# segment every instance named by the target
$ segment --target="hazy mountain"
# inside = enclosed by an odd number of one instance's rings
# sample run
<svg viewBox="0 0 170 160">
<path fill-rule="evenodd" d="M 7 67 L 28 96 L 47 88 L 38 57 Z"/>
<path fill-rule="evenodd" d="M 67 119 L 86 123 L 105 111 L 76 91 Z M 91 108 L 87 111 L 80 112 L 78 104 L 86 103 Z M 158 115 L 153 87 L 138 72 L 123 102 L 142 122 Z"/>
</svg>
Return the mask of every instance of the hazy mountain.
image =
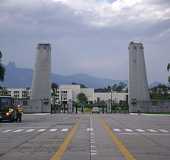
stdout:
<svg viewBox="0 0 170 160">
<path fill-rule="evenodd" d="M 80 83 L 85 85 L 88 87 L 97 88 L 101 88 L 109 86 L 107 85 L 112 85 L 116 83 L 123 82 L 127 83 L 127 81 L 123 81 L 108 79 L 104 79 L 91 76 L 90 76 L 86 74 L 78 74 L 66 76 L 56 74 L 52 74 L 52 82 L 54 82 L 58 84 L 70 84 L 74 82 L 75 83 Z M 32 73 L 33 73 L 32 69 L 30 69 L 20 68 L 16 67 L 15 63 L 11 62 L 9 64 L 5 66 L 6 70 L 5 81 L 0 85 L 7 87 L 14 88 L 27 87 L 31 87 L 32 79 Z"/>
</svg>

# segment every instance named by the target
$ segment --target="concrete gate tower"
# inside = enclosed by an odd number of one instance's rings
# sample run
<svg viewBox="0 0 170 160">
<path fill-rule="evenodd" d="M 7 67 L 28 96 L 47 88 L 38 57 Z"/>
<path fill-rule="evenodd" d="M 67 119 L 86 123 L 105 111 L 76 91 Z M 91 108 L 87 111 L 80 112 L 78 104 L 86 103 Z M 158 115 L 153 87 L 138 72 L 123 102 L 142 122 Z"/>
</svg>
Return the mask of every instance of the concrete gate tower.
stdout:
<svg viewBox="0 0 170 160">
<path fill-rule="evenodd" d="M 31 103 L 31 108 L 32 112 L 51 112 L 51 106 L 50 102 L 51 98 L 51 77 L 50 79 L 51 71 L 51 45 L 49 44 L 38 44 L 37 49 L 37 53 L 35 66 L 33 76 L 32 86 Z"/>
<path fill-rule="evenodd" d="M 129 104 L 129 112 L 145 112 L 149 111 L 150 102 L 150 98 L 149 94 L 147 78 L 146 71 L 144 55 L 144 48 L 142 43 L 140 43 L 130 42 L 129 47 L 129 88 L 128 86 L 129 98 L 128 102 Z"/>
</svg>

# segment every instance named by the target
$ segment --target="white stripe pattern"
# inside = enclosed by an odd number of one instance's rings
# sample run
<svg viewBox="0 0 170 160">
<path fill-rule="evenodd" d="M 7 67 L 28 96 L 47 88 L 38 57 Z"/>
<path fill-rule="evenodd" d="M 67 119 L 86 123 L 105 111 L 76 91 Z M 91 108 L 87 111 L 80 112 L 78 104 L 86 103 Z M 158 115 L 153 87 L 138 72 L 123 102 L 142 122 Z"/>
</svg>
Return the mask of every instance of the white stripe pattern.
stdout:
<svg viewBox="0 0 170 160">
<path fill-rule="evenodd" d="M 13 130 L 5 130 L 1 132 L 6 133 L 7 133 Z"/>
<path fill-rule="evenodd" d="M 12 132 L 16 133 L 21 132 L 25 129 L 19 129 Z"/>
<path fill-rule="evenodd" d="M 50 129 L 50 132 L 55 132 L 59 129 Z"/>
<path fill-rule="evenodd" d="M 113 131 L 116 132 L 122 132 L 120 133 L 127 132 L 132 132 L 130 133 L 134 132 L 145 133 L 143 132 L 157 133 L 159 132 L 164 133 L 168 133 L 170 132 L 166 129 L 123 129 L 113 128 Z"/>
<path fill-rule="evenodd" d="M 42 132 L 46 131 L 46 129 L 39 129 L 38 132 Z"/>
<path fill-rule="evenodd" d="M 163 129 L 159 129 L 159 131 L 164 133 L 168 133 L 168 130 Z"/>
<path fill-rule="evenodd" d="M 62 132 L 66 132 L 70 129 L 67 128 L 65 128 L 61 130 Z"/>
<path fill-rule="evenodd" d="M 157 131 L 158 130 L 152 129 L 147 129 L 149 132 L 156 133 Z"/>
<path fill-rule="evenodd" d="M 141 129 L 136 129 L 137 132 L 145 132 L 145 130 Z"/>
<path fill-rule="evenodd" d="M 26 133 L 32 132 L 36 129 L 29 129 L 25 131 L 28 132 Z"/>
<path fill-rule="evenodd" d="M 22 128 L 24 129 L 17 129 L 13 130 L 15 129 L 11 130 L 13 129 L 8 129 L 0 131 L 2 133 L 10 133 L 11 132 L 16 133 L 23 132 L 24 130 L 25 133 L 38 132 L 42 132 L 46 131 L 53 132 L 59 131 L 60 132 L 68 132 L 69 130 L 69 128 L 61 128 L 59 129 L 55 128 L 47 129 L 43 128 L 39 129 L 29 128 L 31 129 L 26 129 Z"/>
<path fill-rule="evenodd" d="M 133 130 L 131 129 L 125 129 L 126 132 L 133 132 Z"/>
<path fill-rule="evenodd" d="M 119 129 L 113 129 L 113 131 L 117 132 L 121 132 L 121 130 Z"/>
</svg>

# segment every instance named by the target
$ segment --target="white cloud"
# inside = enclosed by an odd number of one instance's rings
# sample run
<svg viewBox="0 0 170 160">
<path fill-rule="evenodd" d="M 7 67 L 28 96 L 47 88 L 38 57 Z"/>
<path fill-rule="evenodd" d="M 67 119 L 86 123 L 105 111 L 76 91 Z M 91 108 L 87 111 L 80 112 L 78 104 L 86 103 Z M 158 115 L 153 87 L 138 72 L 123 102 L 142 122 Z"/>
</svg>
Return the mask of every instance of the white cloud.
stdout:
<svg viewBox="0 0 170 160">
<path fill-rule="evenodd" d="M 21 66 L 30 67 L 33 63 L 33 58 L 35 54 L 34 46 L 39 42 L 48 41 L 53 45 L 53 64 L 54 72 L 59 73 L 71 74 L 74 73 L 89 73 L 100 76 L 109 77 L 115 75 L 120 79 L 126 79 L 127 75 L 126 67 L 127 69 L 128 59 L 128 52 L 127 48 L 129 41 L 136 39 L 142 41 L 146 47 L 146 59 L 149 59 L 148 63 L 151 64 L 148 70 L 157 73 L 160 68 L 160 64 L 164 64 L 168 63 L 169 50 L 170 16 L 170 8 L 168 4 L 169 0 L 96 0 L 26 0 L 0 0 L 0 48 L 4 54 L 4 58 L 7 62 L 11 59 L 15 61 Z M 165 72 L 160 74 L 157 78 L 162 78 L 163 73 L 166 80 Z M 23 55 L 27 61 L 23 61 L 20 57 Z M 163 53 L 164 57 L 158 62 Z M 151 68 L 154 62 L 155 67 Z M 102 61 L 103 65 L 99 65 Z"/>
<path fill-rule="evenodd" d="M 145 21 L 147 22 L 154 23 L 158 21 L 169 20 L 170 18 L 170 7 L 163 8 L 161 4 L 159 5 L 149 0 L 118 0 L 114 1 L 111 3 L 105 0 L 105 1 L 87 0 L 86 1 L 82 0 L 53 0 L 54 2 L 61 3 L 69 7 L 75 11 L 75 14 L 79 14 L 83 17 L 87 24 L 89 23 L 90 24 L 96 26 L 104 26 L 121 25 L 126 22 L 129 23 L 140 23 Z"/>
<path fill-rule="evenodd" d="M 132 24 L 136 24 L 145 22 L 152 23 L 165 20 L 170 20 L 170 6 L 166 5 L 165 7 L 164 3 L 158 0 L 116 0 L 112 1 L 104 0 L 53 0 L 31 0 L 27 1 L 19 0 L 8 0 L 0 2 L 0 7 L 5 6 L 3 7 L 17 8 L 26 10 L 28 9 L 33 10 L 43 6 L 44 10 L 49 7 L 55 7 L 55 2 L 57 6 L 59 4 L 60 4 L 64 5 L 73 10 L 74 14 L 82 17 L 82 20 L 88 25 L 94 26 L 97 27 L 104 27 L 121 25 L 126 23 L 131 25 Z M 163 1 L 166 2 L 165 0 Z"/>
</svg>

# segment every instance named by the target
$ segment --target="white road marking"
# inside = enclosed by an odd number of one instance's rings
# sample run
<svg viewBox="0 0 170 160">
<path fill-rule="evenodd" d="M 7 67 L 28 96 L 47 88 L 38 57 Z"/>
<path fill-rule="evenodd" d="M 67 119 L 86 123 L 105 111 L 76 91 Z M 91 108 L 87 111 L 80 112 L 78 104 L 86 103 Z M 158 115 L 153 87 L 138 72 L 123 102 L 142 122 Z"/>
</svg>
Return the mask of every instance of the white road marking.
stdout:
<svg viewBox="0 0 170 160">
<path fill-rule="evenodd" d="M 163 129 L 158 129 L 159 131 L 164 133 L 168 133 L 170 131 Z"/>
<path fill-rule="evenodd" d="M 92 132 L 93 130 L 93 128 L 88 128 L 86 129 L 88 132 Z"/>
<path fill-rule="evenodd" d="M 47 129 L 39 129 L 38 132 L 43 132 Z"/>
<path fill-rule="evenodd" d="M 70 129 L 67 128 L 65 128 L 60 131 L 62 132 L 66 132 Z"/>
<path fill-rule="evenodd" d="M 138 135 L 139 133 L 126 132 L 121 132 L 123 133 L 117 133 L 120 135 Z"/>
<path fill-rule="evenodd" d="M 145 130 L 141 129 L 136 129 L 137 132 L 145 132 Z"/>
<path fill-rule="evenodd" d="M 92 151 L 91 156 L 96 155 L 97 155 L 97 152 L 93 152 Z"/>
<path fill-rule="evenodd" d="M 93 156 L 97 155 L 97 149 L 95 148 L 97 148 L 95 144 L 96 143 L 95 140 L 95 135 L 93 127 L 93 121 L 91 117 L 90 118 L 90 128 L 87 128 L 87 131 L 90 132 L 90 155 Z"/>
<path fill-rule="evenodd" d="M 91 142 L 94 143 L 95 143 L 95 139 L 91 139 Z"/>
<path fill-rule="evenodd" d="M 131 133 L 125 132 L 127 133 L 117 133 L 120 135 L 131 135 L 129 136 L 136 135 L 141 135 L 154 136 L 170 136 L 170 134 L 160 133 L 145 133 L 147 132 L 143 133 Z"/>
<path fill-rule="evenodd" d="M 50 129 L 50 132 L 55 132 L 59 129 Z"/>
<path fill-rule="evenodd" d="M 94 132 L 91 132 L 90 135 L 93 136 L 95 135 Z"/>
<path fill-rule="evenodd" d="M 19 129 L 12 132 L 16 133 L 21 132 L 25 129 Z"/>
<path fill-rule="evenodd" d="M 13 130 L 5 130 L 1 132 L 6 133 L 7 133 Z"/>
<path fill-rule="evenodd" d="M 121 132 L 121 130 L 119 129 L 113 129 L 113 131 L 117 132 Z"/>
<path fill-rule="evenodd" d="M 91 144 L 95 144 L 95 141 L 90 141 Z"/>
<path fill-rule="evenodd" d="M 32 132 L 36 129 L 29 129 L 25 131 L 28 133 Z"/>
<path fill-rule="evenodd" d="M 89 137 L 92 139 L 95 139 L 95 137 L 93 136 Z"/>
<path fill-rule="evenodd" d="M 133 132 L 133 130 L 131 129 L 125 129 L 126 132 Z"/>
<path fill-rule="evenodd" d="M 153 129 L 147 129 L 149 132 L 156 133 L 157 131 Z"/>
</svg>

